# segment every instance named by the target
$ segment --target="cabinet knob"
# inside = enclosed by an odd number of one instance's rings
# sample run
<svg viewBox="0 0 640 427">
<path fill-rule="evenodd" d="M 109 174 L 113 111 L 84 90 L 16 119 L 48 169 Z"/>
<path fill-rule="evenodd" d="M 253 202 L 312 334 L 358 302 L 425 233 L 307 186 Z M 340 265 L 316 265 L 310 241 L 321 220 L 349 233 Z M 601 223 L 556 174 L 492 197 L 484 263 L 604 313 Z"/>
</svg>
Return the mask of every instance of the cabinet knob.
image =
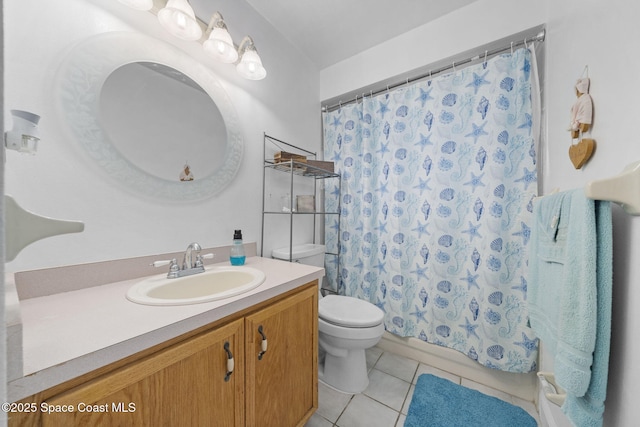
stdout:
<svg viewBox="0 0 640 427">
<path fill-rule="evenodd" d="M 225 342 L 224 347 L 225 352 L 226 350 L 227 358 L 227 371 L 224 379 L 227 383 L 228 382 L 234 370 L 234 359 L 232 353 L 229 348 L 229 342 Z"/>
<path fill-rule="evenodd" d="M 262 338 L 261 346 L 261 350 L 258 355 L 258 360 L 261 360 L 264 354 L 266 353 L 267 349 L 267 339 L 265 333 L 263 332 L 263 328 L 261 324 L 258 328 L 258 331 Z"/>
</svg>

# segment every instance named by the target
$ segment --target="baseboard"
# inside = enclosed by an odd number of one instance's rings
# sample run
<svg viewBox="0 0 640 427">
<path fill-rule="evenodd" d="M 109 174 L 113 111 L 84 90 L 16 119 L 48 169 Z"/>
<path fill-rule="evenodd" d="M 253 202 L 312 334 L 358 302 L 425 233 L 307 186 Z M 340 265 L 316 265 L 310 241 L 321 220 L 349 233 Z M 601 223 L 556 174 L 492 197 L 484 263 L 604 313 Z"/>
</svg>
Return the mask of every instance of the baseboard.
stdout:
<svg viewBox="0 0 640 427">
<path fill-rule="evenodd" d="M 534 402 L 537 392 L 537 378 L 535 373 L 521 374 L 505 372 L 487 368 L 479 364 L 460 352 L 433 344 L 427 343 L 416 338 L 396 336 L 386 331 L 377 346 L 381 349 L 412 359 L 467 379 L 507 393 L 528 401 Z"/>
</svg>

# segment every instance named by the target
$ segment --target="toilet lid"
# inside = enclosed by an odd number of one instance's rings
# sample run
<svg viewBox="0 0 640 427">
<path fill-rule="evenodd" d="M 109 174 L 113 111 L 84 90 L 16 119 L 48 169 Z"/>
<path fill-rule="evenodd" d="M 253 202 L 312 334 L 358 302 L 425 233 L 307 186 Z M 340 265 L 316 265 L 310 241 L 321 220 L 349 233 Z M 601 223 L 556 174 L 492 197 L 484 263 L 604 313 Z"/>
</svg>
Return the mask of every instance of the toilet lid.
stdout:
<svg viewBox="0 0 640 427">
<path fill-rule="evenodd" d="M 352 297 L 333 295 L 329 295 L 319 300 L 319 317 L 325 321 L 336 325 L 350 327 L 369 327 L 378 325 L 383 322 L 384 313 L 380 308 L 366 301 Z"/>
</svg>

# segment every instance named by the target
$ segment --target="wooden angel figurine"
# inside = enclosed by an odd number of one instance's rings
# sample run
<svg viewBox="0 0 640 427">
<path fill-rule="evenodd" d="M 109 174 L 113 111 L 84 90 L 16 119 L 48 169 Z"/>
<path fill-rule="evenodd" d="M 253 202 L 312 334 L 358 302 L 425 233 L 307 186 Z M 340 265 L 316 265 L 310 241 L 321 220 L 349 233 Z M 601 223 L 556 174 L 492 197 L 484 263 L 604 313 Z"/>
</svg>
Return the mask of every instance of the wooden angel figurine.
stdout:
<svg viewBox="0 0 640 427">
<path fill-rule="evenodd" d="M 592 122 L 593 108 L 593 104 L 591 96 L 588 94 L 590 81 L 588 77 L 578 79 L 578 80 L 575 86 L 576 94 L 578 98 L 571 109 L 571 120 L 569 129 L 573 139 L 578 138 L 580 132 L 586 132 L 589 128 Z"/>
</svg>

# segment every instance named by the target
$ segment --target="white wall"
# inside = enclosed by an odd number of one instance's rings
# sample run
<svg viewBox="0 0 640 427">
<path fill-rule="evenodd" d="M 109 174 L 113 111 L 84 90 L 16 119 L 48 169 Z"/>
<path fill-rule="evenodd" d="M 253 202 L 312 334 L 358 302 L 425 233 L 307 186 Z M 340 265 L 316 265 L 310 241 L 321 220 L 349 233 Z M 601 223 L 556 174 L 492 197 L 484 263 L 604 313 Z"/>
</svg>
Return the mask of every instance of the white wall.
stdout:
<svg viewBox="0 0 640 427">
<path fill-rule="evenodd" d="M 249 82 L 236 77 L 231 67 L 204 59 L 194 44 L 172 40 L 160 31 L 151 15 L 129 10 L 112 0 L 59 0 L 53 3 L 34 0 L 10 0 L 5 3 L 5 107 L 30 110 L 41 114 L 42 146 L 36 157 L 22 157 L 10 151 L 6 165 L 6 192 L 17 197 L 26 208 L 48 216 L 86 220 L 85 233 L 51 238 L 30 246 L 5 268 L 12 271 L 180 250 L 194 239 L 205 245 L 228 244 L 233 228 L 243 228 L 246 240 L 258 241 L 260 234 L 260 215 L 262 131 L 313 149 L 319 148 L 319 102 L 540 24 L 546 24 L 545 114 L 548 141 L 540 153 L 545 168 L 540 182 L 543 194 L 554 188 L 569 189 L 583 186 L 586 182 L 615 174 L 629 162 L 640 159 L 640 147 L 632 125 L 638 122 L 635 100 L 640 88 L 634 77 L 640 74 L 640 56 L 635 54 L 640 28 L 637 24 L 640 6 L 631 0 L 588 1 L 572 0 L 480 0 L 463 9 L 324 70 L 320 74 L 244 2 L 222 0 L 215 5 L 223 14 L 235 39 L 251 33 L 270 75 L 263 82 Z M 209 201 L 179 205 L 140 199 L 122 190 L 118 184 L 104 180 L 92 164 L 78 162 L 81 157 L 47 119 L 56 115 L 52 112 L 49 87 L 58 59 L 70 45 L 93 34 L 115 30 L 140 30 L 181 47 L 211 67 L 220 77 L 241 118 L 246 152 L 236 181 L 222 193 Z M 614 315 L 606 427 L 635 425 L 635 401 L 640 391 L 640 366 L 634 362 L 640 352 L 640 344 L 632 330 L 640 325 L 640 312 L 634 308 L 640 300 L 640 219 L 627 216 L 614 208 Z M 596 112 L 592 135 L 599 145 L 593 159 L 580 171 L 574 170 L 566 154 L 570 143 L 566 127 L 569 109 L 574 101 L 573 84 L 580 75 L 588 64 Z"/>
<path fill-rule="evenodd" d="M 0 333 L 0 398 L 3 402 L 7 402 L 7 349 L 5 311 L 5 294 L 3 291 L 0 296 Z M 0 157 L 0 212 L 4 212 L 4 153 Z M 2 213 L 1 219 L 0 236 L 0 259 L 5 259 L 5 250 L 4 243 L 5 239 L 4 224 L 4 217 Z M 5 290 L 4 272 L 5 268 L 3 262 L 0 266 L 0 289 Z M 4 92 L 3 85 L 0 85 L 0 111 L 4 110 Z M 7 416 L 5 412 L 0 415 L 0 426 L 5 426 L 7 423 Z M 0 59 L 0 76 L 4 77 L 4 54 Z M 0 0 L 0 20 L 3 20 L 3 13 L 4 9 L 3 5 L 4 1 Z M 3 119 L 0 123 L 0 135 L 4 135 L 5 124 Z M 0 46 L 4 46 L 4 31 L 0 31 Z"/>
<path fill-rule="evenodd" d="M 640 15 L 640 5 L 630 0 L 595 1 L 565 0 L 543 1 L 479 0 L 465 8 L 321 71 L 321 99 L 325 100 L 411 70 L 540 24 L 546 24 L 547 34 L 545 45 L 546 62 L 544 95 L 545 99 L 546 143 L 540 150 L 543 172 L 540 178 L 542 194 L 557 188 L 564 190 L 582 187 L 589 181 L 614 175 L 629 163 L 640 159 L 640 144 L 633 126 L 638 120 L 637 96 L 640 90 L 635 77 L 640 74 L 640 56 L 635 54 L 640 32 L 637 20 Z M 604 425 L 611 427 L 636 425 L 636 403 L 640 388 L 640 367 L 637 363 L 640 346 L 636 331 L 640 324 L 640 311 L 635 308 L 640 301 L 640 263 L 640 218 L 630 217 L 614 205 L 614 288 L 613 319 L 609 382 Z M 595 112 L 591 136 L 596 140 L 597 148 L 593 158 L 582 170 L 575 170 L 567 157 L 571 140 L 566 130 L 571 106 L 575 100 L 573 85 L 580 75 L 588 64 Z"/>
<path fill-rule="evenodd" d="M 538 25 L 545 23 L 545 2 L 531 2 L 507 0 L 478 0 L 470 5 L 423 26 L 417 28 L 346 60 L 329 67 L 321 71 L 320 95 L 322 100 L 330 99 L 351 91 L 405 72 L 438 62 L 443 59 Z M 507 16 L 511 10 L 519 12 L 516 19 Z"/>
<path fill-rule="evenodd" d="M 5 121 L 10 124 L 9 109 L 23 109 L 42 115 L 40 149 L 35 157 L 8 151 L 6 166 L 6 193 L 14 196 L 24 208 L 49 217 L 85 221 L 84 233 L 58 236 L 39 241 L 24 249 L 6 268 L 8 272 L 184 250 L 191 241 L 197 241 L 204 247 L 230 244 L 234 229 L 242 228 L 245 241 L 259 241 L 261 229 L 262 156 L 263 132 L 316 151 L 321 144 L 318 91 L 318 71 L 245 2 L 229 0 L 218 1 L 207 14 L 220 9 L 237 44 L 247 33 L 253 37 L 268 74 L 263 81 L 249 81 L 238 76 L 233 65 L 218 63 L 203 56 L 200 44 L 176 39 L 166 33 L 151 13 L 136 11 L 112 0 L 61 0 L 54 2 L 31 0 L 10 0 L 5 3 Z M 63 131 L 54 107 L 52 84 L 60 63 L 73 45 L 91 36 L 112 31 L 139 31 L 182 49 L 195 59 L 207 65 L 218 77 L 232 101 L 238 115 L 244 140 L 244 156 L 238 173 L 232 184 L 219 194 L 206 201 L 180 204 L 155 200 L 129 193 L 121 184 L 108 178 Z"/>
<path fill-rule="evenodd" d="M 546 189 L 578 187 L 591 180 L 614 175 L 629 163 L 640 159 L 640 146 L 629 124 L 637 123 L 638 107 L 633 100 L 640 92 L 633 77 L 640 73 L 640 58 L 636 55 L 628 55 L 623 52 L 633 52 L 640 35 L 636 20 L 640 14 L 640 4 L 632 1 L 616 0 L 604 2 L 571 0 L 550 7 L 547 81 L 549 142 L 548 147 L 548 165 L 544 179 Z M 640 263 L 640 218 L 628 216 L 615 208 L 614 213 L 614 265 L 612 338 L 610 358 L 609 387 L 604 426 L 629 426 L 637 424 L 637 397 L 640 392 L 640 367 L 637 363 L 640 346 L 637 329 L 640 325 L 640 312 L 634 308 L 640 301 Z M 573 170 L 567 159 L 568 139 L 564 130 L 563 114 L 574 99 L 573 94 L 566 89 L 578 76 L 588 64 L 595 110 L 592 136 L 598 145 L 593 160 L 581 171 Z"/>
</svg>

